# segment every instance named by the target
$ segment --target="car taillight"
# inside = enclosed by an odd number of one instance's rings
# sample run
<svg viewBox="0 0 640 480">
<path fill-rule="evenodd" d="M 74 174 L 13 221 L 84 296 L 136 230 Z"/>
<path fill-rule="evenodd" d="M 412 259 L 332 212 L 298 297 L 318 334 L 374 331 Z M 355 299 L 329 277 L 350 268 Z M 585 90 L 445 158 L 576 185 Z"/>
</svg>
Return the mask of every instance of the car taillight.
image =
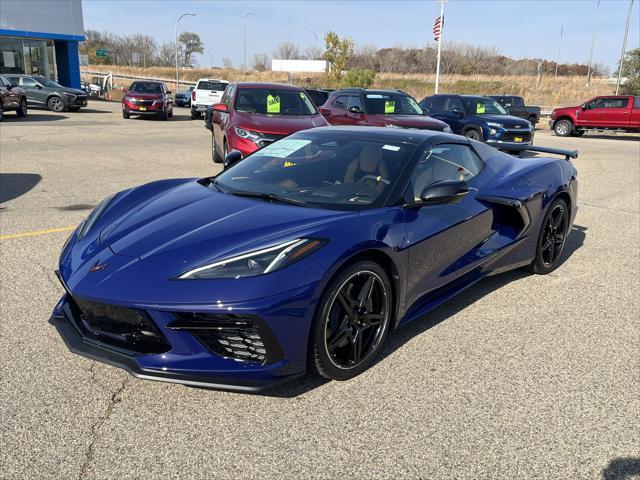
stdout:
<svg viewBox="0 0 640 480">
<path fill-rule="evenodd" d="M 194 102 L 196 99 L 196 92 L 194 89 L 191 94 L 191 97 Z"/>
</svg>

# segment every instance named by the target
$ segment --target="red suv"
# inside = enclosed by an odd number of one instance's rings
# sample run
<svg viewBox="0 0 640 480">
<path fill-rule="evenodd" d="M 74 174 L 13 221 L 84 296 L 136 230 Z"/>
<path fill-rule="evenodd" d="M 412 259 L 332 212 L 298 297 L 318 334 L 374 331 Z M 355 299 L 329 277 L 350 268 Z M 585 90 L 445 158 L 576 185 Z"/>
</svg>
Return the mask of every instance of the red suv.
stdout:
<svg viewBox="0 0 640 480">
<path fill-rule="evenodd" d="M 128 119 L 132 115 L 139 115 L 143 116 L 150 115 L 157 117 L 163 120 L 173 116 L 173 101 L 171 96 L 171 92 L 164 83 L 156 81 L 135 81 L 131 85 L 122 100 L 122 110 L 123 118 Z"/>
<path fill-rule="evenodd" d="M 217 103 L 212 106 L 211 126 L 212 136 L 212 157 L 214 162 L 221 163 L 229 151 L 238 150 L 243 157 L 283 137 L 301 130 L 329 125 L 322 115 L 317 111 L 314 104 L 303 89 L 292 85 L 261 83 L 232 83 L 226 89 L 221 99 L 221 103 Z"/>
<path fill-rule="evenodd" d="M 450 127 L 444 122 L 427 116 L 415 99 L 402 91 L 368 90 L 360 88 L 348 88 L 332 92 L 328 99 L 320 109 L 321 114 L 333 125 L 355 125 L 423 129 L 439 131 L 450 133 Z"/>
</svg>

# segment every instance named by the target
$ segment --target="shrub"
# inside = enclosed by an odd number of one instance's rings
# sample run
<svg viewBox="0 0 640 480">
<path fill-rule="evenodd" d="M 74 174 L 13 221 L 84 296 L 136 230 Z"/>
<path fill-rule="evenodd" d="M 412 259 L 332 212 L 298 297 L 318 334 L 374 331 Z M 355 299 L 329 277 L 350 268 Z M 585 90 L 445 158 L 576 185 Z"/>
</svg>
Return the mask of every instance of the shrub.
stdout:
<svg viewBox="0 0 640 480">
<path fill-rule="evenodd" d="M 374 72 L 372 70 L 364 69 L 352 69 L 347 72 L 342 81 L 340 86 L 347 87 L 356 87 L 369 88 L 373 84 L 375 76 Z"/>
</svg>

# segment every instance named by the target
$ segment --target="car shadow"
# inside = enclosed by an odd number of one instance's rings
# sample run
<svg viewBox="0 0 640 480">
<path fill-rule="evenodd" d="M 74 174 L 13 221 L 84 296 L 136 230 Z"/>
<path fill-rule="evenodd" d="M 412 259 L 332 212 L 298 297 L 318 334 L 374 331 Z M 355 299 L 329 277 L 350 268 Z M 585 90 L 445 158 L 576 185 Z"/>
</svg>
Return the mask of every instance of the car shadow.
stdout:
<svg viewBox="0 0 640 480">
<path fill-rule="evenodd" d="M 31 190 L 40 182 L 42 178 L 40 174 L 18 173 L 0 173 L 0 204 L 10 201 L 23 195 Z"/>
<path fill-rule="evenodd" d="M 43 114 L 31 115 L 27 114 L 27 117 L 20 118 L 15 115 L 11 115 L 6 112 L 5 113 L 2 124 L 9 123 L 27 123 L 49 121 L 53 121 L 62 120 L 68 118 L 66 115 L 60 114 Z"/>
<path fill-rule="evenodd" d="M 633 141 L 640 142 L 640 135 L 631 133 L 618 135 L 594 134 L 587 132 L 582 138 L 594 139 L 611 140 Z"/>
<path fill-rule="evenodd" d="M 602 480 L 630 480 L 640 478 L 640 458 L 634 457 L 625 457 L 621 458 L 616 458 L 610 461 L 606 468 L 602 472 Z"/>
<path fill-rule="evenodd" d="M 415 320 L 399 328 L 390 334 L 374 365 L 380 363 L 415 337 L 421 334 L 465 309 L 486 295 L 512 282 L 518 281 L 533 274 L 524 269 L 517 269 L 484 279 L 466 290 L 463 295 L 457 295 L 436 308 L 423 317 Z M 297 397 L 326 383 L 329 381 L 314 375 L 308 375 L 297 382 L 281 386 L 260 394 L 264 396 L 286 398 Z M 585 243 L 587 227 L 574 225 L 565 245 L 560 266 L 576 251 Z"/>
</svg>

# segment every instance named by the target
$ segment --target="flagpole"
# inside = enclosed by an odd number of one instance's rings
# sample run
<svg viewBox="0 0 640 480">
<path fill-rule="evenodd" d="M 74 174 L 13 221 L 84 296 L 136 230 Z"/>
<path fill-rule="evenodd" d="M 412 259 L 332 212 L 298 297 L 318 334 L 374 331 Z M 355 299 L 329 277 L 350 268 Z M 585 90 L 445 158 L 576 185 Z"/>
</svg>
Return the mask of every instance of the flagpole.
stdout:
<svg viewBox="0 0 640 480">
<path fill-rule="evenodd" d="M 625 31 L 623 44 L 620 58 L 618 70 L 618 74 L 615 94 L 618 95 L 620 86 L 625 54 L 628 33 L 629 27 L 633 6 L 634 0 L 630 0 L 628 13 Z"/>
<path fill-rule="evenodd" d="M 440 65 L 441 59 L 441 48 L 443 35 L 444 25 L 444 4 L 446 0 L 440 0 L 441 7 L 440 18 L 441 25 L 440 26 L 440 33 L 438 42 L 437 61 L 436 77 L 435 86 L 435 94 L 438 94 L 439 88 Z"/>
<path fill-rule="evenodd" d="M 590 52 L 586 86 L 588 87 L 590 84 L 592 66 L 592 62 L 595 43 L 597 26 L 599 10 L 600 0 L 597 0 L 597 3 L 595 16 L 592 35 L 592 39 Z"/>
</svg>

